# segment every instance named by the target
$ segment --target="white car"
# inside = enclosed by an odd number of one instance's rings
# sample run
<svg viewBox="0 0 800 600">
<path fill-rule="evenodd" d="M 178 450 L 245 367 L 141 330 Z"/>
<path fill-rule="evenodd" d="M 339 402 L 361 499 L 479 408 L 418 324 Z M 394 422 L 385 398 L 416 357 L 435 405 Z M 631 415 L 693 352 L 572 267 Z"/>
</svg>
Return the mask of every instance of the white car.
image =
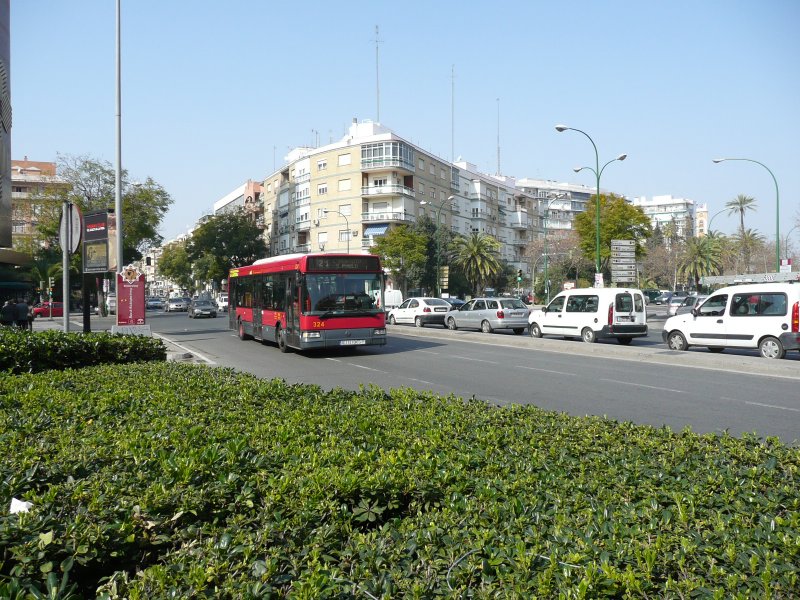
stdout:
<svg viewBox="0 0 800 600">
<path fill-rule="evenodd" d="M 218 310 L 223 311 L 227 311 L 229 306 L 228 294 L 222 294 L 218 296 L 216 303 L 218 307 Z"/>
<path fill-rule="evenodd" d="M 418 297 L 407 298 L 399 307 L 390 310 L 388 314 L 388 320 L 390 324 L 403 323 L 414 323 L 415 326 L 420 327 L 429 324 L 434 324 L 445 325 L 445 314 L 450 310 L 451 306 L 448 302 L 440 298 Z"/>
</svg>

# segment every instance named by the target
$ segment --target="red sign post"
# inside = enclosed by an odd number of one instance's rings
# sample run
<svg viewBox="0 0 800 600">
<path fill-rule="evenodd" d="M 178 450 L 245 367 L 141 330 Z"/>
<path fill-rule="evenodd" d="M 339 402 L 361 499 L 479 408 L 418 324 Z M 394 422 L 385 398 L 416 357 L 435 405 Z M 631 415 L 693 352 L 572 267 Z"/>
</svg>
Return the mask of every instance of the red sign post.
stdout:
<svg viewBox="0 0 800 600">
<path fill-rule="evenodd" d="M 145 325 L 145 275 L 137 271 L 135 267 L 129 265 L 121 273 L 117 273 L 117 326 Z"/>
</svg>

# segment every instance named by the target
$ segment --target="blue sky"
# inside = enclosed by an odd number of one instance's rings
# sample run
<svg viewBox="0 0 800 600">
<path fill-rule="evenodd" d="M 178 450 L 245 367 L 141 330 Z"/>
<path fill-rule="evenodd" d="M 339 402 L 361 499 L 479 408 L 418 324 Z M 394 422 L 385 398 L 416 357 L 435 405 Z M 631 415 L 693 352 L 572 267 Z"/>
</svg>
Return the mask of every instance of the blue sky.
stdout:
<svg viewBox="0 0 800 600">
<path fill-rule="evenodd" d="M 592 173 L 574 174 L 572 167 L 594 164 L 594 153 L 587 139 L 575 132 L 556 133 L 559 122 L 589 132 L 599 148 L 601 164 L 625 151 L 629 159 L 606 168 L 601 187 L 633 197 L 669 194 L 708 203 L 713 213 L 739 193 L 756 197 L 758 211 L 747 215 L 746 224 L 775 239 L 775 187 L 767 170 L 748 162 L 711 163 L 715 157 L 747 157 L 768 165 L 780 187 L 782 237 L 800 220 L 800 33 L 800 2 L 794 0 L 629 2 L 617 1 L 386 1 L 281 3 L 255 0 L 122 0 L 122 163 L 134 179 L 155 178 L 175 200 L 160 232 L 168 239 L 187 230 L 213 203 L 249 178 L 259 180 L 281 165 L 288 149 L 302 145 L 339 139 L 353 118 L 377 120 L 375 26 L 380 26 L 380 122 L 416 145 L 449 160 L 453 136 L 456 154 L 488 174 L 497 172 L 498 121 L 502 174 L 595 185 Z M 12 157 L 51 161 L 60 153 L 115 161 L 115 0 L 11 0 Z M 714 228 L 733 233 L 738 219 L 722 214 L 714 222 Z M 455 111 L 451 111 L 452 69 L 455 73 Z"/>
</svg>

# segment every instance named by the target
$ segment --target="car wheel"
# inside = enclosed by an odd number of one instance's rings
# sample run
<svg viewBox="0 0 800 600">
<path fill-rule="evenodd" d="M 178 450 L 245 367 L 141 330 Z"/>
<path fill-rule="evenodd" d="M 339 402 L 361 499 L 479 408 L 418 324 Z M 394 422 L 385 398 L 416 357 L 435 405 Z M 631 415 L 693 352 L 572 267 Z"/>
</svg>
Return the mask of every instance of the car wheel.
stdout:
<svg viewBox="0 0 800 600">
<path fill-rule="evenodd" d="M 289 350 L 286 340 L 286 334 L 284 329 L 278 326 L 276 333 L 276 342 L 280 351 L 283 353 L 287 353 Z"/>
<path fill-rule="evenodd" d="M 512 332 L 516 335 L 521 335 L 525 330 L 524 328 L 514 328 Z"/>
<path fill-rule="evenodd" d="M 594 343 L 596 340 L 596 335 L 593 329 L 587 327 L 582 330 L 581 335 L 582 340 L 587 343 Z"/>
<path fill-rule="evenodd" d="M 532 323 L 529 327 L 529 333 L 531 337 L 540 338 L 542 337 L 542 332 L 538 324 L 536 323 Z"/>
<path fill-rule="evenodd" d="M 390 315 L 389 319 L 389 323 L 392 325 L 394 325 L 396 324 L 396 320 L 394 315 Z"/>
<path fill-rule="evenodd" d="M 415 326 L 419 328 L 423 327 L 424 323 L 423 325 L 422 319 L 420 316 L 416 316 L 418 317 L 415 317 L 414 322 Z"/>
<path fill-rule="evenodd" d="M 781 359 L 785 357 L 786 351 L 782 343 L 776 337 L 768 336 L 759 342 L 759 351 L 762 357 L 773 359 Z"/>
<path fill-rule="evenodd" d="M 667 342 L 668 346 L 671 350 L 684 351 L 688 348 L 687 342 L 684 336 L 681 332 L 677 331 L 673 331 L 668 335 Z"/>
<path fill-rule="evenodd" d="M 492 333 L 493 329 L 491 325 L 488 320 L 484 320 L 481 324 L 481 331 L 484 333 Z"/>
<path fill-rule="evenodd" d="M 245 333 L 244 325 L 242 321 L 240 319 L 238 322 L 238 336 L 240 340 L 248 340 L 252 338 L 253 337 Z"/>
<path fill-rule="evenodd" d="M 457 325 L 455 319 L 452 317 L 448 318 L 448 319 L 446 324 L 448 328 L 449 329 L 454 331 L 457 330 Z"/>
<path fill-rule="evenodd" d="M 631 343 L 633 338 L 629 337 L 618 337 L 617 340 L 619 344 L 624 345 L 630 345 Z"/>
</svg>

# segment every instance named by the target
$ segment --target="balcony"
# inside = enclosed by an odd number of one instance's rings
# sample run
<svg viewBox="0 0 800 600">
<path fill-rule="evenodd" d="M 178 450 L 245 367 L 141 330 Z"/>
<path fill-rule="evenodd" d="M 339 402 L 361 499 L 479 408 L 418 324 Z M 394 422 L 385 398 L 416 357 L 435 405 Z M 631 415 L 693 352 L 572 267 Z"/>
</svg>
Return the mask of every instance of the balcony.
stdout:
<svg viewBox="0 0 800 600">
<path fill-rule="evenodd" d="M 522 236 L 518 237 L 515 237 L 511 239 L 509 243 L 516 246 L 526 246 L 530 241 L 529 236 Z"/>
<path fill-rule="evenodd" d="M 312 246 L 308 243 L 305 244 L 300 244 L 295 246 L 294 251 L 294 252 L 301 253 L 306 253 L 310 252 Z"/>
<path fill-rule="evenodd" d="M 526 230 L 530 228 L 532 223 L 527 211 L 515 211 L 508 214 L 506 219 L 508 226 L 517 229 Z"/>
<path fill-rule="evenodd" d="M 362 196 L 395 196 L 402 195 L 412 198 L 416 198 L 416 192 L 412 189 L 401 185 L 391 184 L 393 185 L 371 186 L 363 186 L 361 192 Z"/>
<path fill-rule="evenodd" d="M 363 222 L 414 222 L 415 218 L 414 215 L 404 212 L 378 212 L 362 213 L 361 218 Z"/>
<path fill-rule="evenodd" d="M 361 158 L 361 169 L 364 171 L 371 171 L 391 169 L 401 169 L 408 172 L 413 173 L 416 171 L 413 163 L 402 158 L 396 157 L 374 157 L 372 158 Z"/>
<path fill-rule="evenodd" d="M 300 175 L 299 175 L 294 178 L 294 182 L 295 184 L 299 184 L 310 181 L 311 175 L 310 173 L 305 173 Z"/>
<path fill-rule="evenodd" d="M 311 228 L 311 220 L 309 219 L 303 219 L 305 220 L 300 220 L 296 222 L 295 226 L 295 230 L 299 231 L 303 231 L 308 230 Z"/>
</svg>

